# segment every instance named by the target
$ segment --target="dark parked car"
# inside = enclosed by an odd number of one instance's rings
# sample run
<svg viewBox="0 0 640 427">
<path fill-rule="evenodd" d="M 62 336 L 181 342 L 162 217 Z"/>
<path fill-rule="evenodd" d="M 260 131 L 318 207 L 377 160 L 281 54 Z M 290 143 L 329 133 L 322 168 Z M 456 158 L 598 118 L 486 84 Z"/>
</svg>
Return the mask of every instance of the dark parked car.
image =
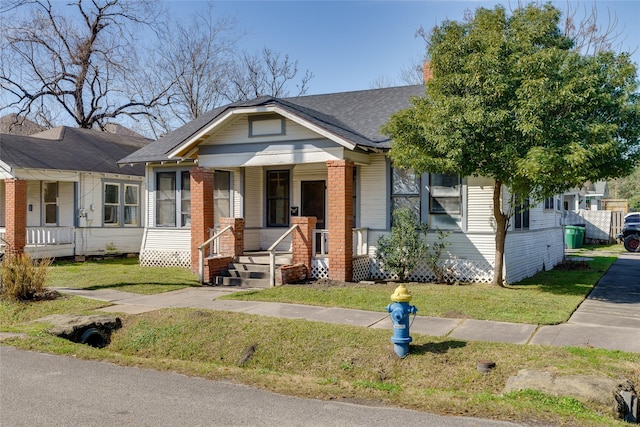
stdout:
<svg viewBox="0 0 640 427">
<path fill-rule="evenodd" d="M 630 252 L 640 252 L 640 212 L 635 212 L 625 215 L 624 222 L 621 233 L 616 236 L 624 245 L 625 249 Z"/>
</svg>

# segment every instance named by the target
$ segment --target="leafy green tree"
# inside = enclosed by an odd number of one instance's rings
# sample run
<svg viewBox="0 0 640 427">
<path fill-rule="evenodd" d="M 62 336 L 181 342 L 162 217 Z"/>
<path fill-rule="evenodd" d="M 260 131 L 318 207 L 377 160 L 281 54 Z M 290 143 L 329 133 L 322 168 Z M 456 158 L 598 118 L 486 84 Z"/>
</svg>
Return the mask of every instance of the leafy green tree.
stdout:
<svg viewBox="0 0 640 427">
<path fill-rule="evenodd" d="M 402 208 L 394 211 L 393 216 L 393 224 L 389 236 L 381 236 L 378 240 L 376 252 L 376 257 L 380 261 L 382 268 L 387 270 L 397 275 L 400 282 L 405 281 L 408 276 L 426 256 L 428 252 L 428 245 L 426 242 L 425 230 L 419 220 L 415 212 L 408 208 Z"/>
<path fill-rule="evenodd" d="M 610 181 L 609 186 L 611 197 L 615 199 L 627 199 L 629 209 L 635 211 L 640 211 L 640 164 L 630 175 Z"/>
<path fill-rule="evenodd" d="M 493 204 L 496 232 L 495 246 L 496 252 L 493 283 L 502 286 L 504 247 L 512 205 L 503 199 L 505 188 L 509 193 L 540 200 L 589 181 L 612 178 L 630 173 L 639 159 L 640 111 L 637 92 L 636 68 L 628 55 L 605 51 L 587 55 L 575 50 L 573 41 L 559 30 L 561 12 L 549 4 L 542 6 L 530 5 L 516 9 L 510 16 L 501 5 L 491 9 L 480 8 L 465 22 L 446 21 L 432 30 L 427 48 L 433 78 L 426 83 L 426 97 L 413 99 L 411 107 L 394 115 L 382 130 L 393 139 L 390 155 L 394 164 L 421 172 L 457 173 L 466 176 L 486 176 L 494 179 Z"/>
</svg>

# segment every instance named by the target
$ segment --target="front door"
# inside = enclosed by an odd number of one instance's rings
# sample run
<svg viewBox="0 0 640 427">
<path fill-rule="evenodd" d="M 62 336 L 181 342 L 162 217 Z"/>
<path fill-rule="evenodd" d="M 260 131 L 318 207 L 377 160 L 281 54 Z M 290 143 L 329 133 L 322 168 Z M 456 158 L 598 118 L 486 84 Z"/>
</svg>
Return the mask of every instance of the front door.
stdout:
<svg viewBox="0 0 640 427">
<path fill-rule="evenodd" d="M 317 218 L 316 229 L 326 229 L 325 214 L 325 191 L 326 187 L 324 179 L 319 181 L 301 181 L 301 195 L 302 207 L 301 216 L 313 216 Z M 317 239 L 316 246 L 316 252 L 320 252 L 320 239 Z"/>
</svg>

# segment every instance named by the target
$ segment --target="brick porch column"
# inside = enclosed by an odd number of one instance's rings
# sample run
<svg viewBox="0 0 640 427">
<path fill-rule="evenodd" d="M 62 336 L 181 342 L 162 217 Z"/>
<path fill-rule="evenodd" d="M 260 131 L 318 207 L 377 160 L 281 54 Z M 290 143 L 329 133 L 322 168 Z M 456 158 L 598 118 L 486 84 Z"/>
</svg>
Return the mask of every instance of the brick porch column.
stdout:
<svg viewBox="0 0 640 427">
<path fill-rule="evenodd" d="M 329 279 L 350 282 L 353 278 L 353 249 L 352 245 L 353 237 L 353 171 L 354 163 L 349 160 L 330 160 L 326 162 L 328 173 L 328 225 Z"/>
<path fill-rule="evenodd" d="M 316 217 L 291 217 L 291 226 L 298 224 L 299 229 L 292 233 L 292 265 L 303 264 L 307 267 L 308 274 L 311 275 L 311 264 L 313 245 L 313 240 L 312 231 L 315 229 L 317 221 Z"/>
<path fill-rule="evenodd" d="M 220 254 L 224 256 L 231 256 L 236 261 L 244 252 L 244 218 L 220 218 L 220 230 L 231 224 L 232 228 L 231 232 L 226 232 L 220 236 Z"/>
<path fill-rule="evenodd" d="M 8 255 L 18 255 L 23 253 L 26 245 L 26 225 L 27 203 L 27 180 L 12 179 L 5 179 L 5 211 L 6 231 L 5 236 L 6 244 L 5 253 Z"/>
<path fill-rule="evenodd" d="M 202 167 L 195 167 L 190 170 L 191 214 L 191 270 L 197 274 L 199 266 L 199 254 L 198 247 L 207 240 L 209 239 L 209 230 L 214 227 L 214 206 L 213 202 L 214 186 L 214 173 Z"/>
</svg>

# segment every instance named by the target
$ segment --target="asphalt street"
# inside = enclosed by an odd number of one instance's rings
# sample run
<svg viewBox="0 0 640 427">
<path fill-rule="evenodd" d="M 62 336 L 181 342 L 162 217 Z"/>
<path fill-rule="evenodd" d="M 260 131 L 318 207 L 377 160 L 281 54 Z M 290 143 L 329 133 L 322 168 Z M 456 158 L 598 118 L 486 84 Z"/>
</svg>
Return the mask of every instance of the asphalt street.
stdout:
<svg viewBox="0 0 640 427">
<path fill-rule="evenodd" d="M 189 377 L 173 373 L 117 366 L 109 363 L 80 360 L 74 358 L 24 351 L 0 345 L 0 426 L 20 427 L 55 426 L 139 426 L 213 426 L 366 426 L 370 427 L 400 425 L 444 427 L 451 426 L 462 427 L 517 426 L 517 424 L 472 418 L 446 417 L 413 411 L 379 406 L 366 406 L 333 401 L 325 401 L 284 396 L 241 385 Z"/>
</svg>

